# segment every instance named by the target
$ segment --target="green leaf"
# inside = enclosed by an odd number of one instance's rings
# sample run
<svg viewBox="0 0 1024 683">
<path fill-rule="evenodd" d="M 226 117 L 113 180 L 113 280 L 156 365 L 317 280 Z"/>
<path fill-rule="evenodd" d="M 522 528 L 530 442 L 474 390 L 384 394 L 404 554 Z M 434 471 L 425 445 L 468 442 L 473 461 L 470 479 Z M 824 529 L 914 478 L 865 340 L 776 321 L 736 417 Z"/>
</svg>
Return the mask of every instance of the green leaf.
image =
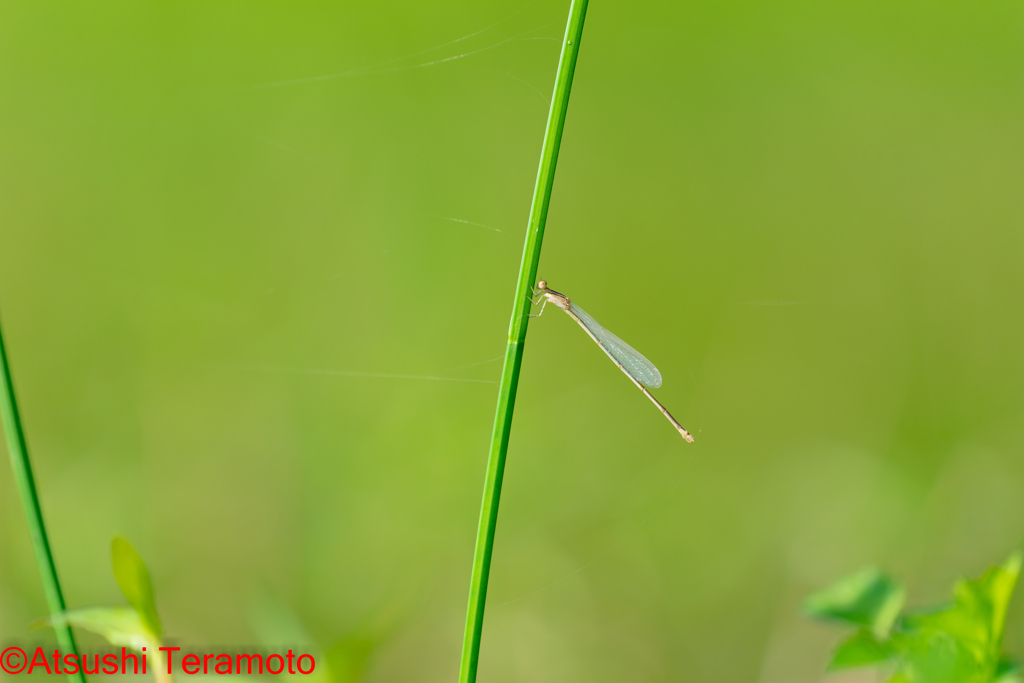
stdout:
<svg viewBox="0 0 1024 683">
<path fill-rule="evenodd" d="M 827 669 L 831 671 L 860 666 L 879 663 L 893 658 L 895 654 L 889 644 L 878 640 L 870 630 L 862 629 L 838 646 L 835 650 L 831 661 Z"/>
<path fill-rule="evenodd" d="M 957 603 L 971 604 L 978 613 L 979 620 L 986 620 L 989 631 L 990 645 L 995 648 L 990 654 L 998 661 L 1006 614 L 1013 591 L 1020 574 L 1023 555 L 1018 550 L 1003 565 L 992 568 L 979 580 L 959 583 L 953 592 Z"/>
<path fill-rule="evenodd" d="M 162 634 L 162 628 L 156 608 L 154 594 L 148 570 L 134 547 L 126 540 L 117 536 L 112 543 L 112 561 L 114 574 L 120 588 L 125 597 L 138 614 L 141 621 L 157 640 Z"/>
<path fill-rule="evenodd" d="M 152 651 L 159 647 L 159 643 L 150 630 L 142 621 L 137 611 L 131 608 L 120 607 L 116 608 L 92 608 L 70 611 L 47 619 L 45 623 L 54 627 L 72 626 L 99 634 L 115 646 L 122 646 L 141 652 L 143 647 L 148 647 Z"/>
<path fill-rule="evenodd" d="M 904 604 L 905 594 L 903 586 L 893 580 L 877 568 L 869 567 L 842 579 L 828 587 L 811 595 L 805 600 L 804 608 L 807 613 L 818 618 L 838 620 L 869 629 L 879 638 L 885 638 Z"/>
<path fill-rule="evenodd" d="M 933 683 L 991 683 L 1001 672 L 1000 650 L 1007 607 L 1021 568 L 1021 555 L 1017 552 L 1002 565 L 994 567 L 977 580 L 958 582 L 954 588 L 954 601 L 950 606 L 937 610 L 908 615 L 902 620 L 900 631 L 894 635 L 893 642 L 902 654 L 900 670 L 909 680 Z"/>
<path fill-rule="evenodd" d="M 940 628 L 915 626 L 914 630 L 907 633 L 894 635 L 894 644 L 900 652 L 899 672 L 908 680 L 926 683 L 990 683 L 995 667 L 987 668 L 984 659 L 970 643 L 959 639 Z"/>
</svg>

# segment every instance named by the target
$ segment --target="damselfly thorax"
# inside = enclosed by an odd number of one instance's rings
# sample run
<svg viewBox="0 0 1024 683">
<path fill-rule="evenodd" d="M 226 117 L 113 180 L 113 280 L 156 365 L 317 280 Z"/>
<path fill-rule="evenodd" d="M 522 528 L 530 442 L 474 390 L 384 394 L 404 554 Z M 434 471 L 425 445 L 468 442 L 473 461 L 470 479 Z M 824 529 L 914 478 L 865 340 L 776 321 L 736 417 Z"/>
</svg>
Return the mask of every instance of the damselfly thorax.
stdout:
<svg viewBox="0 0 1024 683">
<path fill-rule="evenodd" d="M 534 290 L 535 296 L 542 298 L 544 302 L 540 312 L 533 317 L 539 317 L 543 311 L 543 307 L 549 302 L 563 310 L 569 312 L 571 304 L 570 299 L 565 295 L 548 288 L 546 281 L 542 280 L 538 282 L 537 286 Z M 539 299 L 533 302 L 538 303 Z"/>
</svg>

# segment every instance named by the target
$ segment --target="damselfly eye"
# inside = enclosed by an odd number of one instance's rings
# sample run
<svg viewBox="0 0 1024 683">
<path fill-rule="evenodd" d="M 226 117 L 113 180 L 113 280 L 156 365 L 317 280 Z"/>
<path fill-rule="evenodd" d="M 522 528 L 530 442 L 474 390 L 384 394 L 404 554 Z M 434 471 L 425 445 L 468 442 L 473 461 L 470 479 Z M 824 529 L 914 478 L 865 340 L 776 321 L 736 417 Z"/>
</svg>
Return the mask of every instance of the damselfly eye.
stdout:
<svg viewBox="0 0 1024 683">
<path fill-rule="evenodd" d="M 547 285 L 546 281 L 542 280 L 541 279 L 538 283 L 537 288 L 541 290 L 547 289 Z"/>
</svg>

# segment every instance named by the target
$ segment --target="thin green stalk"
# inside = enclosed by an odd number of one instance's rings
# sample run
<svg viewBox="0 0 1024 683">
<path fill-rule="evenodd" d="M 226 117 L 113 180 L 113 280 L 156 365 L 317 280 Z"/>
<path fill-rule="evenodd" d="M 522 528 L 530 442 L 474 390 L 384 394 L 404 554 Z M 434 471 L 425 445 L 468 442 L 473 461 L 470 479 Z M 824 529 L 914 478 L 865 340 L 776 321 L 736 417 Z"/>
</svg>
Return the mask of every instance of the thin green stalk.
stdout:
<svg viewBox="0 0 1024 683">
<path fill-rule="evenodd" d="M 503 474 L 526 335 L 532 290 L 536 277 L 557 160 L 588 0 L 572 0 L 556 76 L 540 160 L 509 330 L 509 338 L 500 386 L 479 522 L 460 670 L 460 683 L 475 683 L 476 678 L 488 580 Z"/>
<path fill-rule="evenodd" d="M 7 353 L 0 332 L 0 383 L 0 408 L 12 467 L 27 519 L 31 538 L 42 577 L 45 594 L 51 616 L 61 615 L 65 610 L 65 604 L 47 534 L 33 474 L 26 441 L 17 405 Z M 71 627 L 54 625 L 59 647 L 63 654 L 78 654 Z M 80 668 L 78 674 L 67 674 L 70 683 L 87 683 Z"/>
</svg>

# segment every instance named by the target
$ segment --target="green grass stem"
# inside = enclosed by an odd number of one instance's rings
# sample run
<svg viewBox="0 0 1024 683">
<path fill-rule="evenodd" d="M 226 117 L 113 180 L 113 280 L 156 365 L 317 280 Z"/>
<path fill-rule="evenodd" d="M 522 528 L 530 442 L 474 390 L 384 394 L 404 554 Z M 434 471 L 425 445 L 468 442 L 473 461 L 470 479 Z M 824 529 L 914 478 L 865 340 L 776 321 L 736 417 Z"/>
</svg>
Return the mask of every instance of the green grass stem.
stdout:
<svg viewBox="0 0 1024 683">
<path fill-rule="evenodd" d="M 0 332 L 0 365 L 2 369 L 2 385 L 0 393 L 0 406 L 12 468 L 27 519 L 31 539 L 42 578 L 44 590 L 51 616 L 55 617 L 62 614 L 66 608 L 45 526 L 41 507 L 30 462 L 27 444 L 18 409 L 9 362 L 3 339 Z M 73 653 L 77 655 L 77 648 L 70 626 L 55 626 L 58 644 L 63 654 Z M 80 668 L 78 674 L 68 674 L 70 683 L 87 683 Z"/>
<path fill-rule="evenodd" d="M 532 288 L 535 283 L 557 160 L 588 0 L 572 0 L 563 41 L 544 138 L 510 324 L 508 341 L 501 380 L 479 521 L 459 678 L 460 683 L 475 683 L 476 678 L 489 574 L 503 474 L 528 323 Z"/>
</svg>

